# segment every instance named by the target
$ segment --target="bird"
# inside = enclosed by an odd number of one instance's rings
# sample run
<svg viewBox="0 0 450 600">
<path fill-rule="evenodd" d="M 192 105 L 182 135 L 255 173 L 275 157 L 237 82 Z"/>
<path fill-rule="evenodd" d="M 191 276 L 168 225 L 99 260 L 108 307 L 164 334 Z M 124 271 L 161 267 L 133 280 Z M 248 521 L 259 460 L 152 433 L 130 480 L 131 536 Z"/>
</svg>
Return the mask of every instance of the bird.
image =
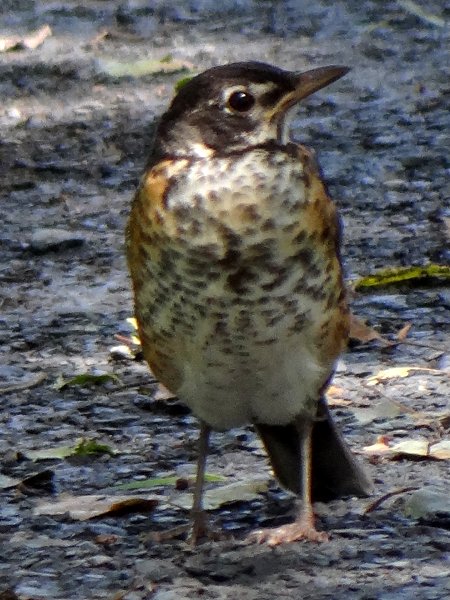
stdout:
<svg viewBox="0 0 450 600">
<path fill-rule="evenodd" d="M 196 545 L 208 530 L 203 504 L 205 471 L 211 431 L 253 425 L 266 450 L 272 469 L 281 486 L 297 495 L 298 505 L 294 522 L 272 528 L 261 528 L 249 534 L 250 541 L 271 546 L 302 540 L 325 541 L 329 536 L 316 528 L 312 502 L 348 496 L 366 496 L 372 492 L 372 482 L 353 455 L 333 421 L 324 396 L 349 335 L 349 308 L 343 278 L 341 254 L 341 224 L 313 150 L 290 139 L 289 118 L 300 101 L 345 75 L 349 68 L 333 65 L 292 72 L 262 62 L 252 61 L 218 65 L 201 73 L 182 84 L 157 124 L 148 161 L 133 200 L 126 228 L 126 254 L 132 285 L 135 315 L 145 360 L 156 378 L 190 408 L 200 423 L 197 471 L 193 494 L 191 543 Z"/>
</svg>

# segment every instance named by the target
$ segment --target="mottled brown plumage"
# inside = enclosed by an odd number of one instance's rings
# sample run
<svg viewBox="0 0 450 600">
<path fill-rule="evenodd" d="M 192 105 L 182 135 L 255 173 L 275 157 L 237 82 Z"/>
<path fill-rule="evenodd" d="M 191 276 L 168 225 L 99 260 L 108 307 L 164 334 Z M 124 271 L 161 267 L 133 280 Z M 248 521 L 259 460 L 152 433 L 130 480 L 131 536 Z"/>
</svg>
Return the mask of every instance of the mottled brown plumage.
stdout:
<svg viewBox="0 0 450 600">
<path fill-rule="evenodd" d="M 340 262 L 340 223 L 311 150 L 287 140 L 286 112 L 300 100 L 345 74 L 345 67 L 326 67 L 298 75 L 260 63 L 239 63 L 211 69 L 193 79 L 182 88 L 159 123 L 150 160 L 134 200 L 127 229 L 127 256 L 134 289 L 135 310 L 145 358 L 158 379 L 181 398 L 201 421 L 201 447 L 194 503 L 194 540 L 202 533 L 201 497 L 209 431 L 253 423 L 266 446 L 275 473 L 284 486 L 301 495 L 303 503 L 295 523 L 279 529 L 257 532 L 255 539 L 273 544 L 304 538 L 322 540 L 325 536 L 314 529 L 310 494 L 322 499 L 369 492 L 371 484 L 354 460 L 332 422 L 323 395 L 347 339 L 349 318 Z"/>
</svg>

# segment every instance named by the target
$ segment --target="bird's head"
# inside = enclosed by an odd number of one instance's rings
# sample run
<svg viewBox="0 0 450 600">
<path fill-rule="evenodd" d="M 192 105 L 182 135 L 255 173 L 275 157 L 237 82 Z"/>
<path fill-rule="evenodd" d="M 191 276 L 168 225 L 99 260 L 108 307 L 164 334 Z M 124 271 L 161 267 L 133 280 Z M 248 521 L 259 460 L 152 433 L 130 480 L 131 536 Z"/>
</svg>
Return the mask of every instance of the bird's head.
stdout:
<svg viewBox="0 0 450 600">
<path fill-rule="evenodd" d="M 287 140 L 287 115 L 289 110 L 304 98 L 335 81 L 347 73 L 349 69 L 341 66 L 329 66 L 317 68 L 304 72 L 291 72 L 260 62 L 241 62 L 212 68 L 192 78 L 178 92 L 167 111 L 162 117 L 157 131 L 155 152 L 160 155 L 209 156 L 216 153 L 225 154 L 274 141 L 283 145 Z"/>
</svg>

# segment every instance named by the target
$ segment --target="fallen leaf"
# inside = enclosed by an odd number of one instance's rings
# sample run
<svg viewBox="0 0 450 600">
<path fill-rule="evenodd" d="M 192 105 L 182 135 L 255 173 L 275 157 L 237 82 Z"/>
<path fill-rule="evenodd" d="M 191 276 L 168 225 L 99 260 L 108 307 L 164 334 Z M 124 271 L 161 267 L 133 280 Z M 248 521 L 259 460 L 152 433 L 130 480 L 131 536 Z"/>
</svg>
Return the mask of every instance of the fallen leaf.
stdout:
<svg viewBox="0 0 450 600">
<path fill-rule="evenodd" d="M 58 446 L 60 447 L 47 448 L 43 448 L 36 450 L 31 450 L 24 453 L 27 458 L 34 461 L 41 460 L 62 459 L 72 455 L 73 451 L 73 447 L 69 446 Z"/>
<path fill-rule="evenodd" d="M 429 455 L 434 458 L 441 460 L 446 460 L 450 459 L 450 440 L 444 440 L 442 441 L 431 445 L 429 451 Z"/>
<path fill-rule="evenodd" d="M 106 444 L 102 444 L 94 440 L 81 438 L 74 446 L 62 446 L 40 449 L 26 452 L 25 456 L 31 460 L 39 460 L 62 459 L 72 456 L 83 456 L 99 454 L 106 454 L 113 455 L 117 453 Z"/>
<path fill-rule="evenodd" d="M 65 515 L 67 512 L 72 519 L 82 521 L 106 515 L 120 515 L 138 512 L 148 512 L 153 510 L 159 503 L 159 498 L 156 496 L 141 497 L 137 496 L 117 496 L 95 495 L 71 496 L 62 496 L 55 502 L 45 502 L 36 507 L 32 512 L 36 515 Z"/>
<path fill-rule="evenodd" d="M 84 373 L 69 379 L 64 379 L 60 376 L 54 384 L 54 388 L 59 391 L 67 387 L 72 386 L 85 386 L 95 384 L 95 385 L 102 384 L 112 381 L 120 384 L 120 380 L 118 376 L 112 373 L 108 374 L 102 374 L 96 375 L 94 374 Z"/>
<path fill-rule="evenodd" d="M 374 444 L 369 446 L 363 447 L 362 451 L 363 453 L 371 456 L 375 456 L 388 454 L 392 451 L 389 445 L 389 438 L 385 436 L 379 436 Z"/>
<path fill-rule="evenodd" d="M 97 62 L 97 70 L 113 78 L 132 77 L 136 78 L 150 75 L 174 73 L 190 70 L 193 66 L 188 62 L 175 59 L 168 60 L 166 59 L 142 59 L 134 61 L 130 61 L 126 62 L 113 59 L 102 59 Z"/>
<path fill-rule="evenodd" d="M 396 335 L 396 339 L 401 342 L 403 342 L 406 338 L 409 332 L 412 327 L 412 323 L 407 323 L 398 331 Z"/>
<path fill-rule="evenodd" d="M 390 447 L 391 452 L 395 455 L 405 456 L 426 457 L 429 455 L 429 444 L 428 440 L 424 439 L 409 439 L 397 443 Z"/>
<path fill-rule="evenodd" d="M 366 379 L 366 383 L 369 387 L 377 384 L 383 381 L 395 378 L 403 378 L 408 376 L 412 373 L 419 372 L 425 372 L 433 374 L 443 374 L 440 370 L 423 367 L 407 366 L 400 367 L 394 367 L 382 370 Z"/>
<path fill-rule="evenodd" d="M 204 510 L 213 510 L 229 503 L 244 501 L 250 501 L 258 498 L 260 494 L 267 491 L 269 486 L 269 479 L 257 477 L 250 480 L 238 482 L 208 490 L 203 495 Z M 189 493 L 185 493 L 177 496 L 171 500 L 171 503 L 182 508 L 189 510 L 191 509 L 193 500 L 193 495 Z"/>
<path fill-rule="evenodd" d="M 326 395 L 329 406 L 335 406 L 333 407 L 344 406 L 348 406 L 351 402 L 346 397 L 347 393 L 346 389 L 336 385 L 330 385 L 326 391 Z"/>
<path fill-rule="evenodd" d="M 342 397 L 345 393 L 345 389 L 343 387 L 333 384 L 332 384 L 327 388 L 326 392 L 327 398 L 338 398 Z"/>
<path fill-rule="evenodd" d="M 416 519 L 436 517 L 438 515 L 450 515 L 450 495 L 439 490 L 425 488 L 418 490 L 412 494 L 405 504 L 404 511 L 407 517 Z"/>
<path fill-rule="evenodd" d="M 25 36 L 20 36 L 0 37 L 0 52 L 21 49 L 34 49 L 41 45 L 45 40 L 48 37 L 52 35 L 52 31 L 49 25 L 44 25 L 43 27 Z"/>
<path fill-rule="evenodd" d="M 426 458 L 440 460 L 445 460 L 450 459 L 450 441 L 443 441 L 433 444 L 424 438 L 410 439 L 403 440 L 394 444 L 389 444 L 389 439 L 385 436 L 381 436 L 374 445 L 363 447 L 362 452 L 367 455 L 372 456 L 384 456 L 393 460 L 401 458 Z"/>
<path fill-rule="evenodd" d="M 160 486 L 171 486 L 176 487 L 180 478 L 178 474 L 173 476 L 161 477 L 156 477 L 143 480 L 135 481 L 115 486 L 115 489 L 121 490 L 144 489 Z M 226 478 L 220 475 L 208 474 L 205 474 L 205 482 L 212 483 L 220 483 L 227 480 Z"/>
<path fill-rule="evenodd" d="M 349 335 L 351 339 L 358 341 L 362 343 L 367 343 L 371 341 L 376 340 L 381 341 L 385 343 L 390 343 L 382 337 L 376 330 L 366 324 L 364 320 L 360 318 L 353 314 L 350 314 L 350 330 Z"/>
<path fill-rule="evenodd" d="M 355 290 L 362 291 L 371 291 L 375 288 L 393 285 L 417 285 L 422 282 L 427 280 L 436 281 L 437 284 L 450 279 L 450 267 L 446 265 L 431 264 L 426 266 L 414 266 L 382 269 L 371 275 L 361 278 L 355 282 L 353 286 Z"/>
</svg>

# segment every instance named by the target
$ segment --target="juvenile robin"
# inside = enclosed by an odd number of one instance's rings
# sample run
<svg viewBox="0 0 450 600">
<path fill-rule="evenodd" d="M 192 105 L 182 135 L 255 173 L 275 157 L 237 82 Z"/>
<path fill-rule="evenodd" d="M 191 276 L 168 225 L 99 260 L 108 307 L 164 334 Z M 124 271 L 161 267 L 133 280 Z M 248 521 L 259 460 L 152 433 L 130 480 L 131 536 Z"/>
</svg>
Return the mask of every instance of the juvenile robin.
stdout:
<svg viewBox="0 0 450 600">
<path fill-rule="evenodd" d="M 351 454 L 333 422 L 324 399 L 337 359 L 347 344 L 349 317 L 340 259 L 340 223 L 312 151 L 288 140 L 287 113 L 302 99 L 342 77 L 349 69 L 339 66 L 328 66 L 301 73 L 282 70 L 261 62 L 242 62 L 212 68 L 190 80 L 180 89 L 158 125 L 149 162 L 133 202 L 126 235 L 128 262 L 133 286 L 136 318 L 144 355 L 155 376 L 193 410 L 200 421 L 199 455 L 192 513 L 192 542 L 196 542 L 206 529 L 202 501 L 209 436 L 212 429 L 222 430 L 252 423 L 262 440 L 279 483 L 301 498 L 296 520 L 289 525 L 255 532 L 252 539 L 272 545 L 303 539 L 322 541 L 328 537 L 315 529 L 312 501 L 370 493 L 372 484 Z"/>
</svg>

